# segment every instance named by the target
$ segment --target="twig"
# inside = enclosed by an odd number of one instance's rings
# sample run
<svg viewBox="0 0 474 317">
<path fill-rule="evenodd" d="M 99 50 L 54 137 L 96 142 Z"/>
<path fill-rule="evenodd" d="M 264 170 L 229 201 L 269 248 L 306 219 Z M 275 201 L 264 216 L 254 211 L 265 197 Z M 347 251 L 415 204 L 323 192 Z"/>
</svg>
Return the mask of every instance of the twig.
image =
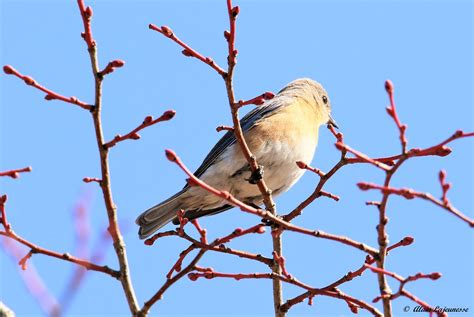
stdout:
<svg viewBox="0 0 474 317">
<path fill-rule="evenodd" d="M 112 269 L 107 266 L 100 266 L 91 262 L 73 256 L 67 253 L 60 253 L 47 249 L 41 247 L 23 238 L 17 234 L 11 229 L 11 225 L 8 223 L 6 214 L 5 205 L 7 198 L 6 194 L 0 197 L 0 212 L 2 216 L 2 226 L 4 227 L 4 231 L 0 231 L 0 235 L 4 236 L 8 238 L 12 239 L 29 248 L 30 250 L 26 256 L 19 262 L 20 266 L 26 268 L 26 263 L 29 258 L 34 254 L 41 254 L 55 258 L 67 261 L 81 266 L 89 270 L 100 272 L 107 274 L 115 278 L 119 278 L 120 272 Z"/>
<path fill-rule="evenodd" d="M 377 252 L 376 250 L 362 243 L 353 240 L 347 237 L 330 234 L 319 230 L 311 230 L 291 224 L 276 216 L 266 210 L 258 209 L 248 205 L 237 199 L 232 195 L 225 191 L 220 191 L 207 184 L 195 177 L 189 169 L 185 166 L 181 160 L 173 151 L 169 149 L 165 151 L 168 160 L 176 164 L 191 178 L 189 183 L 198 186 L 215 195 L 225 200 L 231 204 L 240 208 L 241 210 L 268 220 L 283 229 L 300 233 L 314 237 L 336 241 L 351 246 L 376 257 Z"/>
<path fill-rule="evenodd" d="M 84 39 L 88 47 L 93 75 L 95 80 L 95 105 L 91 112 L 94 124 L 98 149 L 100 154 L 101 180 L 100 184 L 102 191 L 108 218 L 109 225 L 108 230 L 112 238 L 114 248 L 119 264 L 120 270 L 120 274 L 119 278 L 127 300 L 131 312 L 134 316 L 139 310 L 138 302 L 132 284 L 126 252 L 125 246 L 118 223 L 116 207 L 114 202 L 112 196 L 108 158 L 108 148 L 104 146 L 104 139 L 101 119 L 102 101 L 102 86 L 103 76 L 100 75 L 96 44 L 92 37 L 91 24 L 92 9 L 89 7 L 86 8 L 83 0 L 77 1 L 84 25 Z"/>
<path fill-rule="evenodd" d="M 396 109 L 394 98 L 394 88 L 392 83 L 389 79 L 385 83 L 385 89 L 389 97 L 390 102 L 390 106 L 386 107 L 387 112 L 393 119 L 396 125 L 399 130 L 400 135 L 399 138 L 401 143 L 402 149 L 402 154 L 406 154 L 407 150 L 407 139 L 405 133 L 407 127 L 406 125 L 401 123 L 398 117 L 398 115 Z"/>
<path fill-rule="evenodd" d="M 217 65 L 213 59 L 209 57 L 205 57 L 192 48 L 186 44 L 176 36 L 170 28 L 166 26 L 159 27 L 153 24 L 149 24 L 149 29 L 156 31 L 160 33 L 169 38 L 184 48 L 183 52 L 182 50 L 183 55 L 190 57 L 194 57 L 200 60 L 211 67 L 218 72 L 221 76 L 226 77 L 226 72 L 218 65 Z"/>
<path fill-rule="evenodd" d="M 379 190 L 383 193 L 387 195 L 393 194 L 401 196 L 408 199 L 420 198 L 431 202 L 446 210 L 463 221 L 467 223 L 470 227 L 474 227 L 474 220 L 469 218 L 460 211 L 454 207 L 447 201 L 446 194 L 447 189 L 446 184 L 443 183 L 444 179 L 441 182 L 443 189 L 443 201 L 435 198 L 432 194 L 419 192 L 409 188 L 402 188 L 398 189 L 387 186 L 382 186 L 375 184 L 362 182 L 357 184 L 361 190 L 367 190 L 374 189 Z"/>
<path fill-rule="evenodd" d="M 0 177 L 8 176 L 14 179 L 18 178 L 20 175 L 20 173 L 29 172 L 33 171 L 31 170 L 33 169 L 29 166 L 24 168 L 19 169 L 11 170 L 3 172 L 0 172 Z"/>
<path fill-rule="evenodd" d="M 81 101 L 75 97 L 66 97 L 46 88 L 38 83 L 32 78 L 28 76 L 23 75 L 11 66 L 7 65 L 3 67 L 4 72 L 9 75 L 13 75 L 23 80 L 26 84 L 46 93 L 45 100 L 60 100 L 72 104 L 76 105 L 82 108 L 91 111 L 94 107 L 82 101 Z"/>
<path fill-rule="evenodd" d="M 167 121 L 171 119 L 175 116 L 176 112 L 173 110 L 167 110 L 159 117 L 155 119 L 151 116 L 147 116 L 141 124 L 130 132 L 123 136 L 119 135 L 115 135 L 114 139 L 104 144 L 104 148 L 110 148 L 114 146 L 118 143 L 123 141 L 129 139 L 135 140 L 140 139 L 139 131 L 147 127 L 151 126 L 155 124 L 163 121 Z"/>
</svg>

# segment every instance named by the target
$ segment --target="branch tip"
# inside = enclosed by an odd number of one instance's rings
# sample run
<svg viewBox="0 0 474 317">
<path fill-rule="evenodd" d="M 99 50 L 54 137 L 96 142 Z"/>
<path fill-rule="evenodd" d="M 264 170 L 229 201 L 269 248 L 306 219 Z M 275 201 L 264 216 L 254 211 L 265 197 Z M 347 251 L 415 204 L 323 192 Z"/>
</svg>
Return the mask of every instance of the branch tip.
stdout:
<svg viewBox="0 0 474 317">
<path fill-rule="evenodd" d="M 385 90 L 386 90 L 388 94 L 393 94 L 394 89 L 393 84 L 391 80 L 386 80 L 385 83 Z"/>
<path fill-rule="evenodd" d="M 173 150 L 169 149 L 166 149 L 165 152 L 165 154 L 168 160 L 172 162 L 176 162 L 178 159 L 177 155 L 176 154 Z"/>
<path fill-rule="evenodd" d="M 3 66 L 3 69 L 4 73 L 9 75 L 14 74 L 15 70 L 12 66 L 8 65 L 4 65 L 6 66 Z"/>
</svg>

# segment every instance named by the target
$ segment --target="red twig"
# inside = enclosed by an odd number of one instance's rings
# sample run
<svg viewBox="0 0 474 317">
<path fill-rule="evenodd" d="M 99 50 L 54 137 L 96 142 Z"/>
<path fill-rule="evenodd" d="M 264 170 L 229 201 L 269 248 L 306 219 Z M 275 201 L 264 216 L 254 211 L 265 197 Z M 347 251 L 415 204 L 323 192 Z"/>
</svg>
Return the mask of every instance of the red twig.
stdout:
<svg viewBox="0 0 474 317">
<path fill-rule="evenodd" d="M 470 227 L 474 227 L 474 220 L 468 217 L 449 203 L 447 204 L 443 201 L 437 199 L 429 193 L 418 192 L 412 189 L 408 188 L 402 188 L 398 189 L 387 186 L 382 186 L 375 184 L 362 182 L 357 184 L 361 190 L 367 190 L 374 189 L 379 190 L 383 193 L 388 195 L 393 194 L 401 196 L 408 199 L 420 198 L 431 202 L 446 210 L 468 224 Z M 447 200 L 445 190 L 443 188 L 443 199 Z M 444 183 L 445 187 L 447 191 L 447 188 Z"/>
<path fill-rule="evenodd" d="M 8 222 L 5 208 L 5 204 L 8 198 L 7 194 L 0 196 L 0 213 L 1 217 L 0 219 L 6 233 L 10 233 L 11 229 L 10 225 Z"/>
<path fill-rule="evenodd" d="M 240 11 L 240 9 L 238 6 L 232 7 L 232 0 L 227 0 L 227 11 L 228 11 L 230 31 L 224 33 L 224 37 L 225 37 L 228 43 L 228 63 L 231 69 L 236 63 L 236 57 L 238 52 L 235 48 L 236 25 L 236 18 Z"/>
<path fill-rule="evenodd" d="M 205 244 L 208 244 L 207 239 L 207 233 L 206 229 L 203 229 L 200 225 L 198 221 L 198 219 L 194 219 L 190 221 L 193 224 L 200 235 L 200 241 Z"/>
<path fill-rule="evenodd" d="M 58 301 L 46 286 L 42 278 L 32 263 L 30 263 L 27 270 L 21 270 L 20 275 L 24 284 L 28 291 L 38 303 L 41 308 L 44 312 L 46 314 L 54 316 L 54 313 L 60 310 L 60 305 Z M 9 239 L 1 239 L 0 244 L 6 252 L 14 261 L 21 262 L 24 252 L 17 243 Z"/>
<path fill-rule="evenodd" d="M 223 125 L 216 127 L 216 131 L 218 132 L 225 131 L 234 131 L 234 128 L 229 126 Z"/>
<path fill-rule="evenodd" d="M 383 299 L 393 300 L 401 296 L 404 296 L 414 301 L 422 306 L 429 311 L 434 311 L 429 305 L 415 297 L 411 293 L 407 292 L 404 288 L 407 283 L 415 281 L 421 279 L 428 279 L 435 280 L 439 279 L 442 275 L 438 272 L 434 272 L 429 274 L 418 273 L 414 275 L 404 278 L 396 273 L 375 267 L 365 264 L 365 266 L 373 272 L 386 275 L 398 280 L 400 284 L 398 292 L 391 294 L 387 294 L 379 296 L 373 299 L 373 303 Z M 447 316 L 444 312 L 437 311 L 437 316 Z"/>
<path fill-rule="evenodd" d="M 439 179 L 442 191 L 442 197 L 441 199 L 443 203 L 445 206 L 449 206 L 450 204 L 450 203 L 447 197 L 447 193 L 450 188 L 451 188 L 451 184 L 450 183 L 446 183 L 446 172 L 443 170 L 442 169 L 439 173 Z"/>
<path fill-rule="evenodd" d="M 335 145 L 340 150 L 349 152 L 353 154 L 358 158 L 379 168 L 385 171 L 389 171 L 390 167 L 384 163 L 375 160 L 369 157 L 363 153 L 354 149 L 353 149 L 347 145 L 338 141 Z"/>
<path fill-rule="evenodd" d="M 28 85 L 33 87 L 46 93 L 45 100 L 59 100 L 76 105 L 84 109 L 91 111 L 94 107 L 84 102 L 79 100 L 75 97 L 66 97 L 44 87 L 38 83 L 32 78 L 28 76 L 23 75 L 11 66 L 7 65 L 3 67 L 4 72 L 9 75 L 13 75 L 21 79 Z"/>
<path fill-rule="evenodd" d="M 85 177 L 84 179 L 83 177 L 83 182 L 87 183 L 96 182 L 100 184 L 101 183 L 101 179 L 97 178 L 95 178 Z"/>
<path fill-rule="evenodd" d="M 266 100 L 270 100 L 274 98 L 275 95 L 271 92 L 266 92 L 256 97 L 246 101 L 242 100 L 239 100 L 236 105 L 236 107 L 241 107 L 243 106 L 252 104 L 257 105 L 263 105 Z"/>
<path fill-rule="evenodd" d="M 0 231 L 0 235 L 10 238 L 30 248 L 30 254 L 41 254 L 63 260 L 68 261 L 79 265 L 89 270 L 92 270 L 104 273 L 116 278 L 120 277 L 120 272 L 112 269 L 107 266 L 100 266 L 96 264 L 90 262 L 73 256 L 67 253 L 60 253 L 43 248 L 25 239 L 18 235 L 12 230 L 10 225 L 7 221 L 6 213 L 5 208 L 5 203 L 7 198 L 6 194 L 0 197 L 0 211 L 2 215 L 2 224 L 5 230 L 6 231 Z M 25 264 L 28 257 L 20 264 Z"/>
<path fill-rule="evenodd" d="M 193 175 L 191 171 L 186 167 L 178 156 L 171 150 L 167 149 L 165 152 L 168 159 L 176 164 L 189 176 L 192 183 L 219 197 L 224 199 L 233 205 L 238 207 L 243 211 L 250 213 L 268 220 L 285 229 L 311 236 L 336 241 L 351 246 L 372 255 L 378 254 L 376 250 L 366 245 L 343 236 L 334 235 L 317 230 L 317 231 L 296 226 L 280 218 L 265 210 L 255 208 L 244 203 L 236 198 L 228 192 L 224 191 L 220 191 L 203 182 Z"/>
<path fill-rule="evenodd" d="M 289 284 L 292 284 L 307 290 L 314 295 L 322 295 L 342 299 L 349 303 L 357 305 L 371 312 L 376 316 L 382 316 L 382 314 L 374 307 L 368 304 L 363 301 L 350 296 L 336 289 L 329 290 L 313 288 L 312 287 L 301 282 L 290 275 L 290 277 L 283 275 L 279 275 L 273 272 L 271 273 L 227 273 L 217 272 L 210 268 L 204 268 L 196 266 L 194 268 L 195 272 L 188 273 L 188 278 L 193 281 L 203 277 L 207 279 L 220 278 L 231 278 L 238 281 L 244 279 L 277 279 Z M 283 307 L 282 313 L 286 312 Z"/>
<path fill-rule="evenodd" d="M 307 164 L 301 161 L 297 161 L 296 163 L 299 168 L 301 169 L 305 169 L 317 174 L 318 175 L 321 177 L 324 177 L 325 173 L 318 169 L 310 166 Z"/>
<path fill-rule="evenodd" d="M 190 57 L 194 57 L 200 60 L 211 67 L 215 70 L 222 76 L 226 76 L 227 73 L 221 67 L 217 65 L 213 59 L 209 57 L 205 57 L 189 46 L 177 37 L 169 27 L 163 26 L 159 27 L 153 24 L 149 24 L 149 28 L 160 33 L 169 38 L 184 48 L 183 52 L 182 50 L 183 55 Z"/>
<path fill-rule="evenodd" d="M 340 199 L 341 198 L 337 195 L 321 190 L 319 193 L 321 197 L 322 196 L 332 199 L 336 201 L 339 201 Z"/>
<path fill-rule="evenodd" d="M 114 60 L 110 62 L 109 62 L 105 68 L 97 74 L 102 77 L 113 72 L 116 68 L 120 68 L 124 66 L 125 62 L 121 60 Z"/>
<path fill-rule="evenodd" d="M 174 236 L 178 235 L 177 231 L 173 230 L 170 231 L 162 232 L 160 232 L 158 233 L 149 238 L 144 241 L 144 244 L 150 246 L 154 244 L 154 242 L 160 238 L 168 236 Z"/>
<path fill-rule="evenodd" d="M 190 245 L 189 247 L 182 252 L 181 252 L 179 257 L 177 261 L 172 267 L 171 269 L 166 276 L 168 278 L 166 279 L 171 279 L 172 275 L 174 271 L 179 272 L 181 271 L 183 261 L 187 255 L 188 254 L 196 248 L 194 245 Z"/>
<path fill-rule="evenodd" d="M 85 32 L 81 34 L 81 35 L 85 41 L 89 49 L 90 50 L 95 49 L 96 43 L 94 39 L 93 39 L 91 27 L 91 20 L 93 13 L 92 9 L 90 6 L 86 7 L 83 0 L 77 0 L 83 22 Z"/>
<path fill-rule="evenodd" d="M 181 209 L 177 211 L 177 217 L 179 221 L 178 235 L 181 236 L 184 234 L 184 228 L 185 226 L 188 222 L 189 221 L 188 218 L 184 217 L 185 213 L 185 211 Z"/>
<path fill-rule="evenodd" d="M 273 255 L 274 261 L 276 261 L 280 267 L 283 275 L 288 278 L 290 279 L 293 277 L 288 272 L 285 265 L 286 259 L 282 256 L 278 255 L 274 250 Z"/>
<path fill-rule="evenodd" d="M 392 83 L 389 79 L 385 83 L 385 88 L 388 95 L 389 96 L 390 104 L 386 109 L 390 117 L 392 117 L 396 125 L 399 130 L 400 135 L 399 138 L 401 143 L 402 149 L 402 153 L 405 154 L 407 150 L 407 139 L 405 133 L 407 127 L 406 125 L 401 123 L 398 116 L 396 109 L 394 98 L 394 88 Z"/>
<path fill-rule="evenodd" d="M 176 112 L 173 110 L 167 110 L 159 117 L 155 119 L 151 116 L 147 116 L 141 124 L 133 130 L 125 135 L 124 136 L 118 135 L 115 136 L 114 139 L 104 144 L 104 148 L 110 148 L 114 146 L 118 143 L 123 141 L 129 139 L 135 140 L 140 139 L 139 131 L 145 128 L 153 125 L 159 122 L 171 120 L 175 116 Z"/>
<path fill-rule="evenodd" d="M 370 265 L 375 263 L 375 259 L 371 256 L 367 254 L 364 264 L 358 269 L 354 271 L 350 271 L 342 277 L 336 281 L 326 286 L 321 288 L 325 290 L 332 290 L 344 283 L 351 281 L 355 278 L 362 275 L 368 268 L 365 264 Z M 312 298 L 315 294 L 310 291 L 306 292 L 286 301 L 286 303 L 282 307 L 282 311 L 287 311 L 293 306 L 301 302 L 307 298 L 312 302 Z M 408 236 L 403 239 L 397 243 L 387 248 L 387 252 L 399 247 L 404 246 L 410 245 L 415 240 L 411 237 Z"/>
<path fill-rule="evenodd" d="M 0 177 L 8 176 L 14 179 L 18 178 L 20 175 L 20 173 L 27 172 L 31 172 L 32 170 L 33 169 L 29 166 L 24 168 L 19 169 L 11 170 L 3 172 L 0 172 Z"/>
<path fill-rule="evenodd" d="M 219 238 L 215 240 L 215 244 L 222 244 L 230 242 L 233 239 L 252 233 L 262 234 L 266 232 L 265 227 L 263 224 L 259 224 L 254 226 L 247 229 L 238 228 L 236 229 L 230 234 L 221 238 Z"/>
</svg>

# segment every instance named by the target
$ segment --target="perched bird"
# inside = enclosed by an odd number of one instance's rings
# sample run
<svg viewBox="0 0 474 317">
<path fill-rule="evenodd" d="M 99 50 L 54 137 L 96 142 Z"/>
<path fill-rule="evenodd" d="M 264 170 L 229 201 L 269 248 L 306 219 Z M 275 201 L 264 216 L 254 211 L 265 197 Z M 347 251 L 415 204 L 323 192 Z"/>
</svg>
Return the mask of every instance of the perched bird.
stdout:
<svg viewBox="0 0 474 317">
<path fill-rule="evenodd" d="M 241 119 L 241 124 L 247 144 L 260 165 L 265 169 L 265 182 L 275 196 L 288 190 L 305 172 L 297 166 L 296 161 L 310 163 L 314 155 L 318 140 L 318 131 L 320 126 L 327 123 L 337 127 L 331 116 L 331 105 L 325 89 L 318 82 L 304 78 L 295 80 L 282 89 L 274 98 L 255 108 Z M 218 189 L 227 191 L 243 202 L 253 205 L 261 205 L 263 201 L 262 195 L 255 184 L 257 175 L 253 175 L 232 131 L 228 131 L 212 149 L 194 175 L 206 183 Z M 168 199 L 145 211 L 135 221 L 140 226 L 139 235 L 141 239 L 146 238 L 172 220 L 178 224 L 177 213 L 181 209 L 185 211 L 184 216 L 190 220 L 204 216 L 220 213 L 233 207 L 226 201 L 200 188 L 186 185 L 183 189 Z"/>
</svg>

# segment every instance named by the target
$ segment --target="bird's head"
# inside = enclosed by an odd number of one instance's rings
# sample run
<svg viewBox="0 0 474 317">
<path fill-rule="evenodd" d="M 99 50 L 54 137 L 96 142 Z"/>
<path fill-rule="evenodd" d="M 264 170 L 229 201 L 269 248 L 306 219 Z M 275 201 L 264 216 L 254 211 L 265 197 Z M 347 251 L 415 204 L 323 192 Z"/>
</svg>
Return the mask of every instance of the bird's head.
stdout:
<svg viewBox="0 0 474 317">
<path fill-rule="evenodd" d="M 304 99 L 309 104 L 314 107 L 314 109 L 319 119 L 318 125 L 328 124 L 338 128 L 337 124 L 331 116 L 331 103 L 328 94 L 321 84 L 309 78 L 300 78 L 302 79 L 297 79 L 291 82 L 278 93 L 293 97 Z"/>
</svg>

